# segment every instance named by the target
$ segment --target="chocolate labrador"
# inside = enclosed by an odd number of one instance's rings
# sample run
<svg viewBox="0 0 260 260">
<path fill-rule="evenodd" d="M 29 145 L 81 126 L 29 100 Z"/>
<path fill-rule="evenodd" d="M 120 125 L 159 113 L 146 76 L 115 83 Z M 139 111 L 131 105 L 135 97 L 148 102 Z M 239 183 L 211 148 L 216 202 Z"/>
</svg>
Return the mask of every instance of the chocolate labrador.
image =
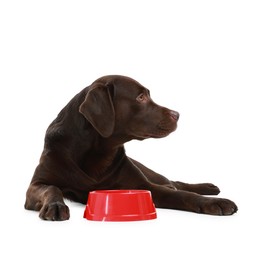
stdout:
<svg viewBox="0 0 260 260">
<path fill-rule="evenodd" d="M 176 129 L 180 113 L 158 105 L 151 99 L 149 90 L 131 78 L 123 76 L 107 76 L 100 78 L 77 94 L 61 111 L 46 131 L 44 147 L 39 164 L 36 169 L 26 194 L 25 209 L 39 211 L 39 218 L 46 220 L 66 220 L 70 218 L 69 209 L 64 202 L 64 198 L 86 204 L 89 191 L 104 189 L 143 189 L 150 190 L 156 207 L 160 208 L 175 209 L 214 215 L 230 215 L 238 211 L 235 203 L 227 199 L 208 197 L 202 195 L 216 195 L 221 191 L 214 185 L 209 183 L 193 184 L 171 181 L 165 177 L 151 170 L 137 161 L 125 155 L 124 143 L 134 139 L 142 140 L 148 138 L 158 138 L 165 137 Z"/>
</svg>

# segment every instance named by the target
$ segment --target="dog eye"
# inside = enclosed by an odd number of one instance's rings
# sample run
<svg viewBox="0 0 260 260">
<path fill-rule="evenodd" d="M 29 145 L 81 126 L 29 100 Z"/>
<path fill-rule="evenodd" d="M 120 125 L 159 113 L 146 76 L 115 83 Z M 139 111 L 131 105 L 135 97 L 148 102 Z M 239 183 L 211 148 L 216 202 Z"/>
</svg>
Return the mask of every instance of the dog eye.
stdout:
<svg viewBox="0 0 260 260">
<path fill-rule="evenodd" d="M 139 95 L 138 96 L 136 99 L 137 101 L 142 103 L 147 101 L 147 96 L 143 93 Z"/>
</svg>

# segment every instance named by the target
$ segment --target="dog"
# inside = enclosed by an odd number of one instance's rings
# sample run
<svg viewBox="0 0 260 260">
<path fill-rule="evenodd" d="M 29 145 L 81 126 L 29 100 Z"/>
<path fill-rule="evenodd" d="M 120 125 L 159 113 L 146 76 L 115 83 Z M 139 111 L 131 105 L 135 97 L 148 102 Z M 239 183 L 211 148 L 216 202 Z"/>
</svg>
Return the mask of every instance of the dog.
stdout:
<svg viewBox="0 0 260 260">
<path fill-rule="evenodd" d="M 137 161 L 127 156 L 123 144 L 133 139 L 142 140 L 149 138 L 160 138 L 165 137 L 176 130 L 180 113 L 158 105 L 151 99 L 149 90 L 133 79 L 125 76 L 115 75 L 110 75 L 99 78 L 76 95 L 60 112 L 55 120 L 51 123 L 47 129 L 44 142 L 44 148 L 26 194 L 25 209 L 39 211 L 39 217 L 44 220 L 60 221 L 68 220 L 70 216 L 69 209 L 65 203 L 64 198 L 85 204 L 88 198 L 88 193 L 93 190 L 112 189 L 144 189 L 150 191 L 156 208 L 174 209 L 214 215 L 231 215 L 239 209 L 231 200 L 203 195 L 217 195 L 220 191 L 218 187 L 210 183 L 190 184 L 177 181 L 170 181 L 165 177 L 151 170 Z"/>
</svg>

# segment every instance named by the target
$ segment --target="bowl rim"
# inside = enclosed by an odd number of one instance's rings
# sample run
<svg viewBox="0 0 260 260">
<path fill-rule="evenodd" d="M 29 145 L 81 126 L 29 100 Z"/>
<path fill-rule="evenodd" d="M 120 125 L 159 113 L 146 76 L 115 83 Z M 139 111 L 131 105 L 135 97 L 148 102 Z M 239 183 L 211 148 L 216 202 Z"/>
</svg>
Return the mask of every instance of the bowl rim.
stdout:
<svg viewBox="0 0 260 260">
<path fill-rule="evenodd" d="M 97 194 L 124 194 L 128 195 L 133 194 L 138 194 L 147 193 L 151 194 L 152 193 L 148 190 L 138 189 L 118 189 L 112 190 L 113 189 L 109 190 L 97 190 L 91 191 L 88 193 Z"/>
</svg>

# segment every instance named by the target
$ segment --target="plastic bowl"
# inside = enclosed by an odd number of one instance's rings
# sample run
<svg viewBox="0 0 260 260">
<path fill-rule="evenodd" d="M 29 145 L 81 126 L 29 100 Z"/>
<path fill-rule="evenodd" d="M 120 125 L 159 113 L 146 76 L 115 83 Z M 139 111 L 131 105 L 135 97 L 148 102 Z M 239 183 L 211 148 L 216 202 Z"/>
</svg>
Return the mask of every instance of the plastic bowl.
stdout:
<svg viewBox="0 0 260 260">
<path fill-rule="evenodd" d="M 100 221 L 134 221 L 155 219 L 157 216 L 156 212 L 155 207 L 152 200 L 151 192 L 147 190 L 99 190 L 97 191 L 93 191 L 89 193 L 88 201 L 85 210 L 84 214 L 84 218 L 89 220 Z"/>
</svg>

